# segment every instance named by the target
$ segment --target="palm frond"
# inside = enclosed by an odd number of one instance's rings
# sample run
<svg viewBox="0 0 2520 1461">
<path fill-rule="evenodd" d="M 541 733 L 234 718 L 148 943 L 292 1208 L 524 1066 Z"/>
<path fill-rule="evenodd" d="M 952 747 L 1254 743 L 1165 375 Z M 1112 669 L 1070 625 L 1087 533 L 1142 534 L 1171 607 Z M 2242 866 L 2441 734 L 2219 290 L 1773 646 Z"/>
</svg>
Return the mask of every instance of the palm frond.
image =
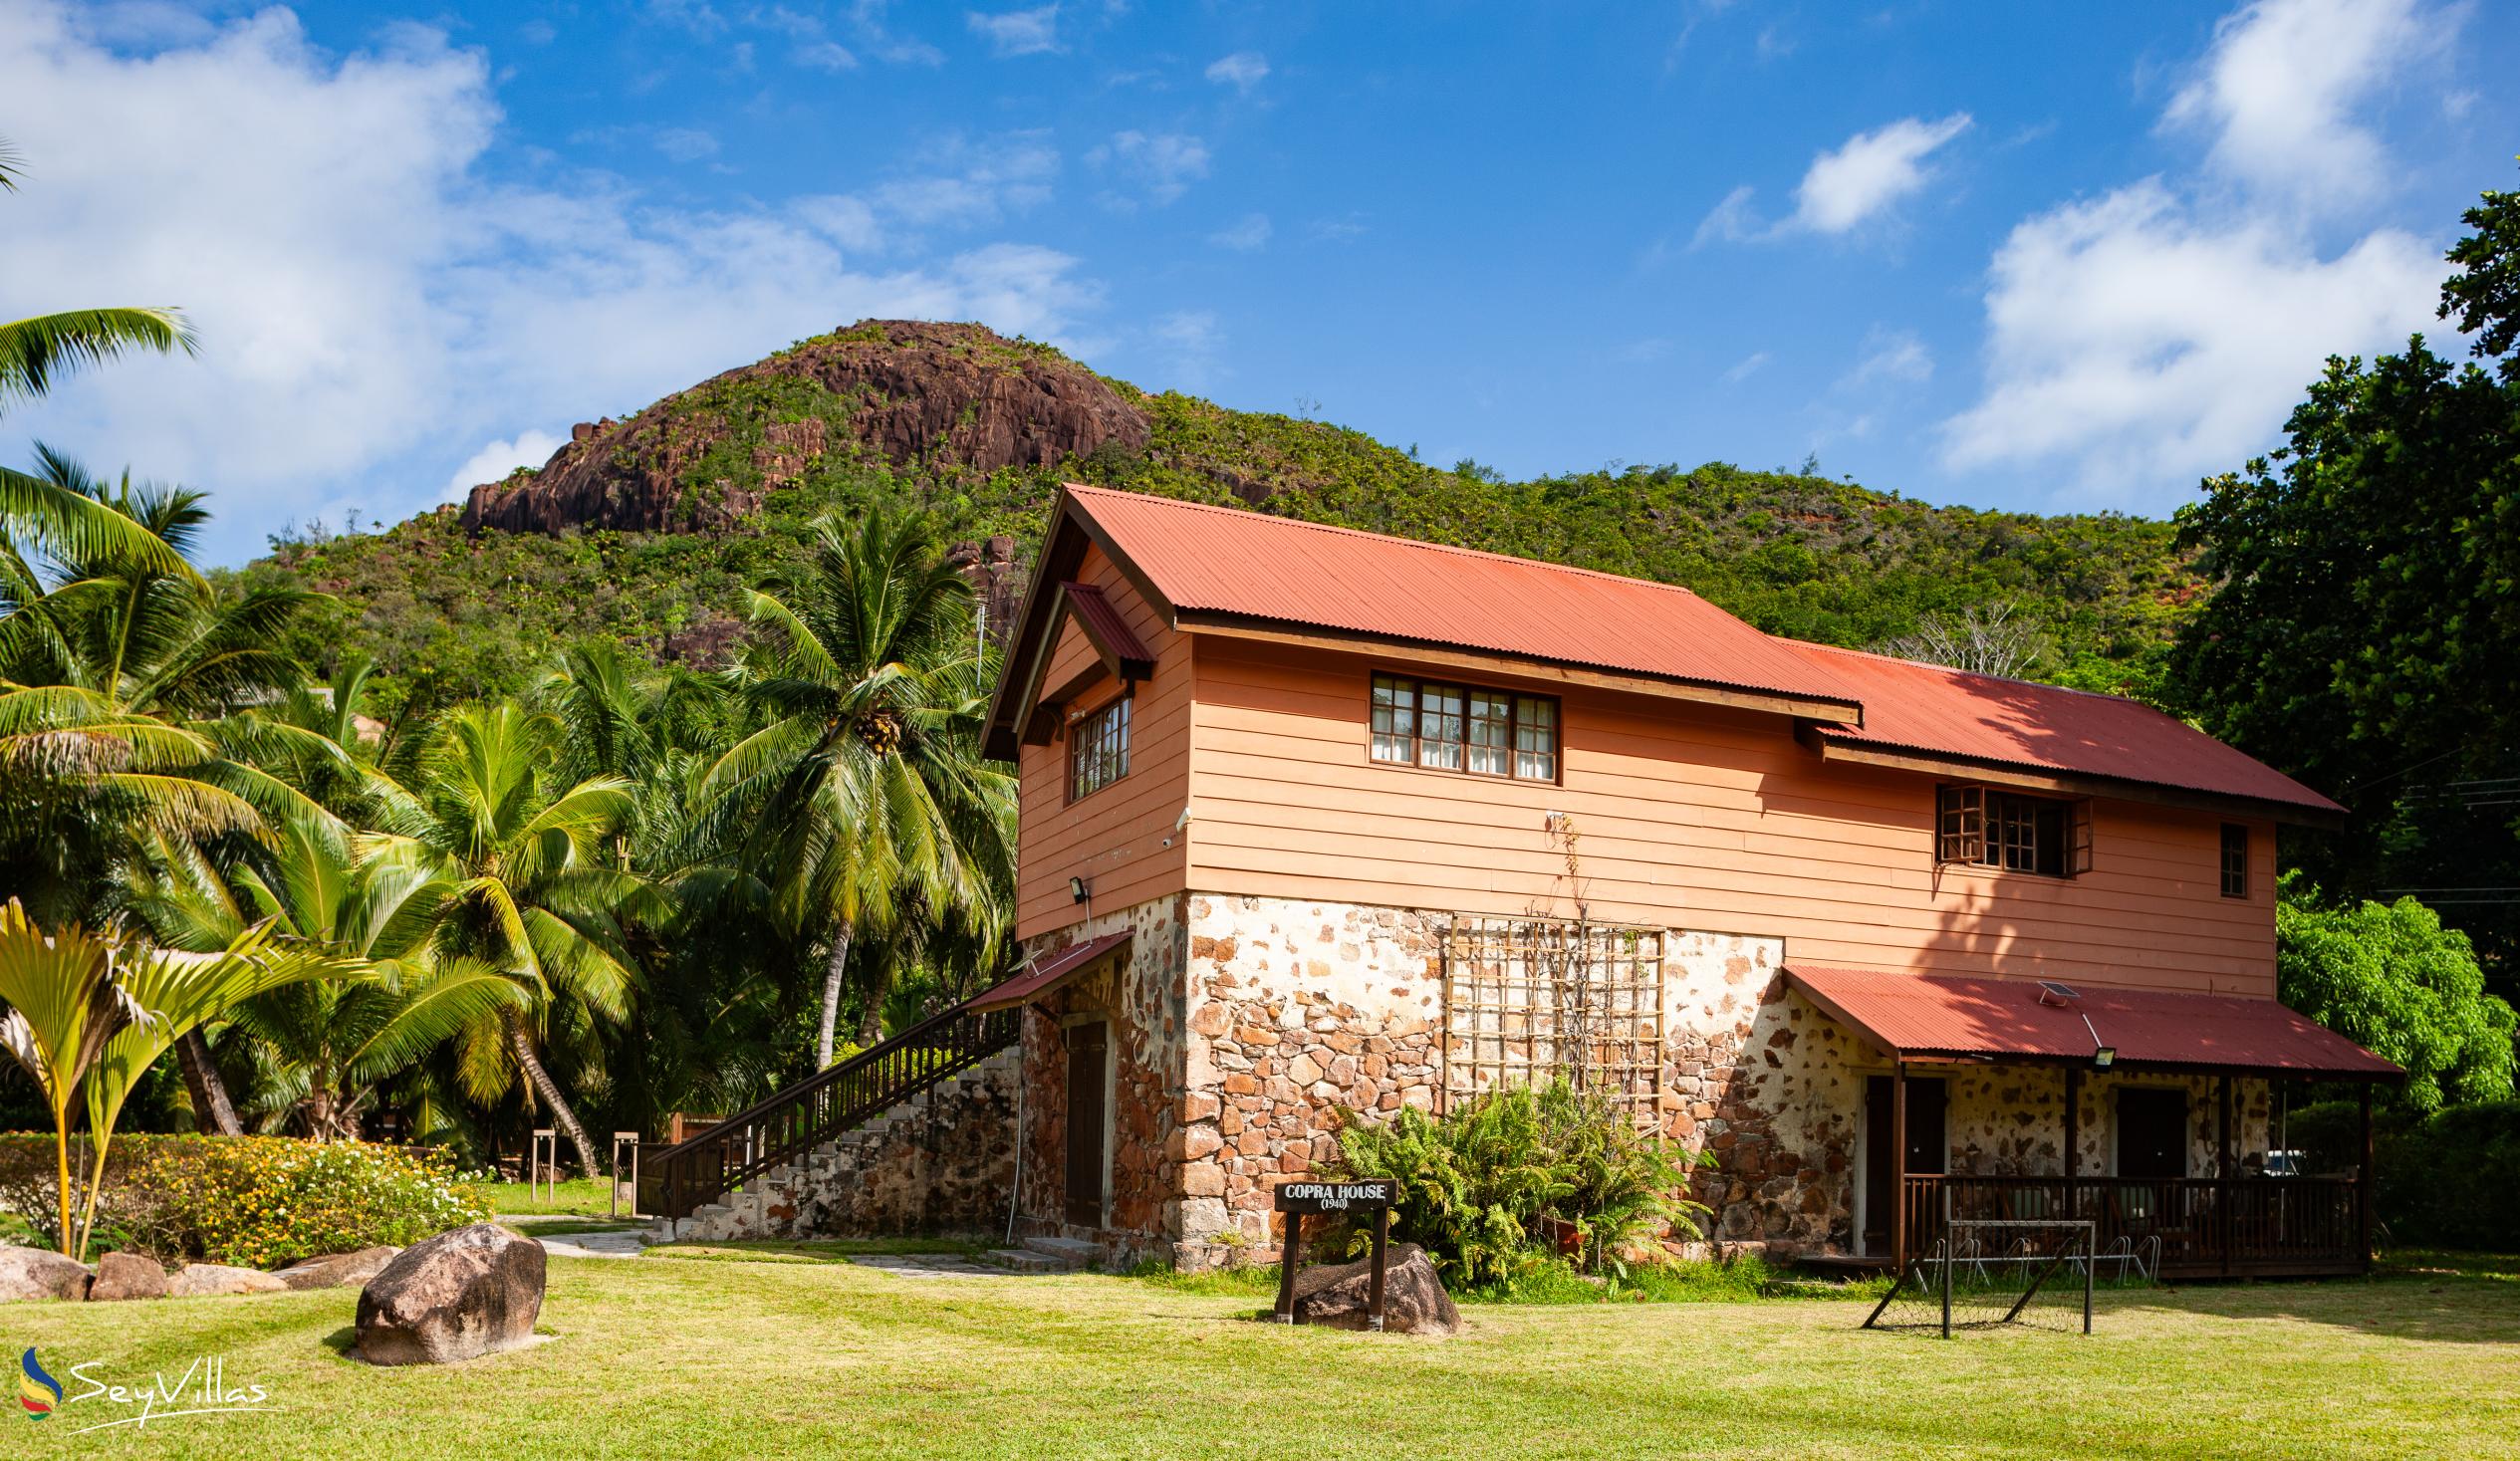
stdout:
<svg viewBox="0 0 2520 1461">
<path fill-rule="evenodd" d="M 44 395 L 62 374 L 137 352 L 198 354 L 197 338 L 179 311 L 169 308 L 100 308 L 57 313 L 0 324 L 0 410 L 12 399 L 31 399 Z"/>
</svg>

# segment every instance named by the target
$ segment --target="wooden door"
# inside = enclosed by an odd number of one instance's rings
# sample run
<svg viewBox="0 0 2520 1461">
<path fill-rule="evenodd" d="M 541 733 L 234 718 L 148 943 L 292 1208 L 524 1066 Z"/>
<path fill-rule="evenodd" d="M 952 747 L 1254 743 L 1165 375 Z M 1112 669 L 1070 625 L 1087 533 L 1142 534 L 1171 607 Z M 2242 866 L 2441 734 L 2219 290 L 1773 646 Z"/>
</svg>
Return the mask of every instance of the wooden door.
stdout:
<svg viewBox="0 0 2520 1461">
<path fill-rule="evenodd" d="M 1072 1027 L 1066 1032 L 1069 1051 L 1066 1125 L 1066 1218 L 1072 1224 L 1098 1228 L 1104 1224 L 1106 1147 L 1110 1062 L 1108 1023 L 1099 1021 Z"/>
<path fill-rule="evenodd" d="M 1872 1075 L 1867 1082 L 1864 1232 L 1861 1236 L 1861 1251 L 1873 1255 L 1889 1255 L 1895 1194 L 1892 1185 L 1892 1077 Z M 1904 1169 L 1910 1175 L 1941 1174 L 1946 1168 L 1947 1090 L 1942 1080 L 1910 1078 L 1907 1083 L 1906 1134 L 1908 1150 Z"/>
<path fill-rule="evenodd" d="M 2119 1176 L 2149 1179 L 2174 1179 L 2186 1177 L 2189 1148 L 2189 1116 L 2187 1093 L 2177 1090 L 2131 1088 L 2118 1092 L 2117 1159 Z"/>
</svg>

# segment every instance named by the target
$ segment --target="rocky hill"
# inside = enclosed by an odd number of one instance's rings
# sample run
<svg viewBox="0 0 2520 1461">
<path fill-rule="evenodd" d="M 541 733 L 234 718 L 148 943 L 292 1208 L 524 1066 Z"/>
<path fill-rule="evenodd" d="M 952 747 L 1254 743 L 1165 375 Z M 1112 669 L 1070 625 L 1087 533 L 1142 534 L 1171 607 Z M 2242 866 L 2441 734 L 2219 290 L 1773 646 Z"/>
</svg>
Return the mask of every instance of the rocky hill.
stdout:
<svg viewBox="0 0 2520 1461">
<path fill-rule="evenodd" d="M 1937 507 L 1820 476 L 1709 465 L 1638 467 L 1512 482 L 1469 461 L 1442 468 L 1332 423 L 1233 409 L 1105 377 L 1052 349 L 966 325 L 872 321 L 812 340 L 669 396 L 626 419 L 582 424 L 549 463 L 473 489 L 469 500 L 374 534 L 287 539 L 236 578 L 313 587 L 333 597 L 291 646 L 320 664 L 348 651 L 376 656 L 394 700 L 436 701 L 516 688 L 571 637 L 616 635 L 663 658 L 719 663 L 740 637 L 740 594 L 791 559 L 814 518 L 885 505 L 928 513 L 964 553 L 1002 620 L 1057 483 L 1065 477 L 1683 583 L 1764 628 L 1837 643 L 1866 644 L 1912 630 L 1923 617 L 2003 602 L 2039 627 L 2038 673 L 2072 683 L 2138 688 L 2202 585 L 2162 524 L 2111 514 L 2049 517 Z"/>
</svg>

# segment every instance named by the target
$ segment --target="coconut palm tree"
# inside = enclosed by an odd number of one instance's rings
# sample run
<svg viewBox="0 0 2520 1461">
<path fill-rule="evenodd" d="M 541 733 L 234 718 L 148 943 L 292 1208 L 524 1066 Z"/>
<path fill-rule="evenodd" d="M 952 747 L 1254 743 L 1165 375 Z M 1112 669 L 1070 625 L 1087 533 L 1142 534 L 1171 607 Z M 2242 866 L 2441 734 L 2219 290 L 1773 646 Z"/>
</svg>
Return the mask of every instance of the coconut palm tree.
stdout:
<svg viewBox="0 0 2520 1461">
<path fill-rule="evenodd" d="M 557 758 L 563 729 L 554 716 L 506 703 L 462 708 L 450 715 L 424 760 L 411 818 L 397 828 L 448 886 L 428 916 L 427 956 L 441 968 L 469 962 L 495 971 L 514 986 L 518 998 L 467 1026 L 460 1053 L 463 1083 L 478 1099 L 497 1098 L 522 1075 L 568 1136 L 586 1173 L 597 1171 L 593 1141 L 536 1050 L 537 1039 L 582 1014 L 615 1023 L 628 1017 L 635 979 L 623 935 L 624 915 L 651 908 L 639 877 L 610 863 L 609 840 L 632 809 L 631 789 L 618 778 L 592 777 L 554 791 L 544 774 Z"/>
<path fill-rule="evenodd" d="M 711 768 L 707 784 L 721 812 L 745 827 L 744 854 L 775 888 L 774 907 L 789 927 L 821 930 L 827 947 L 816 1048 L 817 1065 L 829 1065 L 853 941 L 864 930 L 895 921 L 907 908 L 995 910 L 1011 884 L 1014 781 L 978 754 L 982 672 L 971 633 L 972 592 L 919 519 L 877 511 L 852 531 L 829 519 L 816 526 L 807 565 L 749 598 L 751 619 L 767 637 L 747 663 L 742 694 L 764 723 Z M 877 959 L 858 1027 L 861 1045 L 880 1039 L 890 961 Z"/>
<path fill-rule="evenodd" d="M 360 1116 L 380 1084 L 412 1067 L 432 1050 L 520 999 L 518 987 L 502 973 L 474 961 L 431 962 L 425 946 L 434 918 L 453 888 L 434 860 L 409 840 L 354 833 L 328 818 L 301 816 L 277 824 L 268 843 L 247 849 L 224 874 L 194 849 L 174 852 L 129 899 L 134 916 L 167 944 L 192 949 L 227 947 L 247 928 L 261 926 L 331 960 L 343 978 L 292 985 L 244 1002 L 228 1012 L 230 1028 L 246 1040 L 262 1074 L 252 1098 L 258 1114 L 322 1140 L 356 1139 Z"/>
<path fill-rule="evenodd" d="M 95 920 L 94 898 L 117 862 L 138 854 L 152 836 L 197 839 L 259 831 L 261 812 L 285 814 L 311 805 L 301 793 L 221 748 L 225 724 L 238 704 L 271 697 L 298 682 L 298 669 L 271 644 L 311 597 L 295 591 L 218 592 L 193 575 L 183 559 L 206 518 L 200 493 L 129 482 L 109 488 L 66 457 L 38 448 L 44 479 L 124 520 L 172 557 L 180 573 L 121 550 L 56 554 L 41 569 L 13 549 L 0 555 L 0 875 L 50 918 Z"/>
<path fill-rule="evenodd" d="M 197 340 L 177 310 L 158 308 L 104 308 L 48 314 L 0 324 L 0 417 L 13 401 L 42 398 L 65 373 L 136 352 L 197 354 Z M 133 530 L 128 520 L 100 509 L 96 502 L 44 478 L 0 467 L 0 537 L 16 547 L 88 555 L 117 551 L 168 572 L 189 575 L 192 571 L 162 545 Z M 25 169 L 18 155 L 0 137 L 0 192 L 14 192 Z"/>
</svg>

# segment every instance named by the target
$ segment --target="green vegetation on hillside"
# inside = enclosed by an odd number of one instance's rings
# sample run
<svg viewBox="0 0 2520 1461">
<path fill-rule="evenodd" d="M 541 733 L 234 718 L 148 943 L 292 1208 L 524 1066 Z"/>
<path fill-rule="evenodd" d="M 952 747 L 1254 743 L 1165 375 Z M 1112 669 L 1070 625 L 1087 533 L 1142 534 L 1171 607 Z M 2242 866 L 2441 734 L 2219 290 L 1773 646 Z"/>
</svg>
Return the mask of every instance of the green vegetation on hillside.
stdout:
<svg viewBox="0 0 2520 1461">
<path fill-rule="evenodd" d="M 833 445 L 735 527 L 699 532 L 465 533 L 450 507 L 376 534 L 275 540 L 275 553 L 237 574 L 246 584 L 313 588 L 337 601 L 302 619 L 290 649 L 314 665 L 361 653 L 378 661 L 382 704 L 516 691 L 559 643 L 584 636 L 620 637 L 658 657 L 720 658 L 745 587 L 796 561 L 815 517 L 900 505 L 928 514 L 948 540 L 1011 536 L 1028 559 L 1060 479 L 1238 505 L 1256 498 L 1271 513 L 1683 584 L 1766 630 L 1857 647 L 1912 631 L 1925 616 L 2007 602 L 2040 630 L 2031 673 L 2089 687 L 2146 691 L 2156 661 L 2204 589 L 2164 524 L 2113 514 L 2050 517 L 1932 506 L 1819 476 L 1745 470 L 1728 465 L 1640 467 L 1510 482 L 1470 462 L 1439 470 L 1354 430 L 1283 415 L 1233 411 L 1181 394 L 1137 395 L 1152 431 L 1142 451 L 1112 445 L 1052 469 L 977 473 L 947 461 L 888 465 L 848 440 L 845 421 L 861 402 L 806 379 L 778 376 L 715 379 L 667 403 L 666 418 L 705 414 L 707 431 L 652 443 L 669 456 L 688 512 L 723 494 L 758 492 L 772 431 L 812 421 Z"/>
</svg>

